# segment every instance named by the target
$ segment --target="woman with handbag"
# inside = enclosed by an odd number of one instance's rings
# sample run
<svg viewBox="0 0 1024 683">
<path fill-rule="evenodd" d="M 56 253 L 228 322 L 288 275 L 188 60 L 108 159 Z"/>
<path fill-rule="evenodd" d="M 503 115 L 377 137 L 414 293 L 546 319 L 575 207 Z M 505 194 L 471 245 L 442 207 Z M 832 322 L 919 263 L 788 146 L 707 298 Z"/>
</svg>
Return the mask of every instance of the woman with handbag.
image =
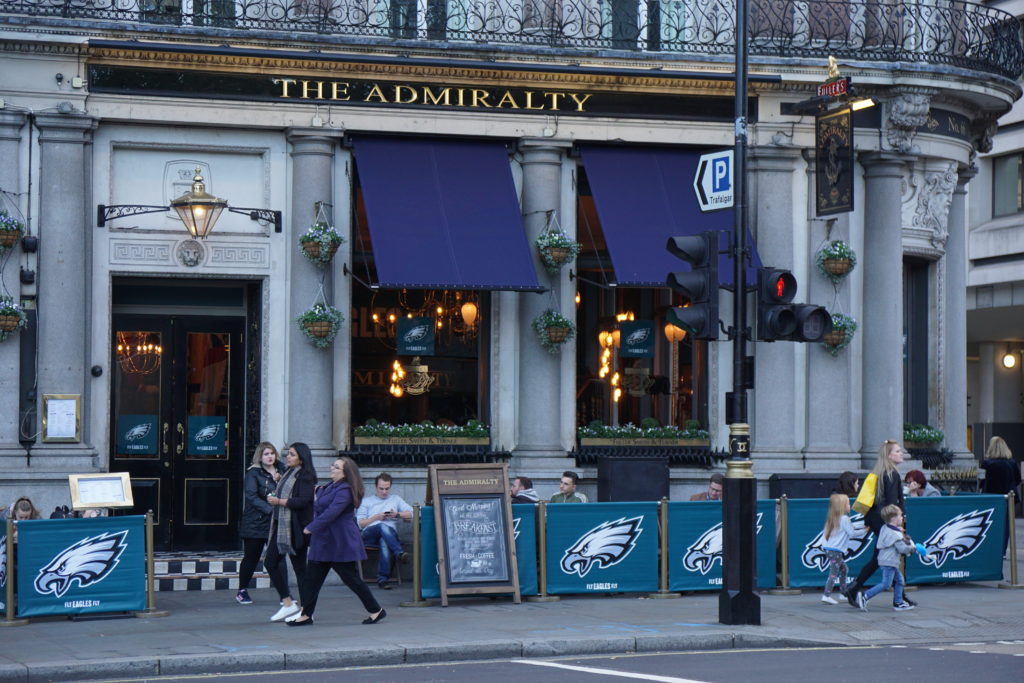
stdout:
<svg viewBox="0 0 1024 683">
<path fill-rule="evenodd" d="M 358 468 L 350 458 L 341 457 L 331 465 L 331 483 L 318 490 L 314 505 L 315 517 L 303 531 L 310 540 L 302 611 L 297 617 L 286 619 L 288 625 L 294 627 L 312 625 L 319 592 L 328 573 L 332 568 L 345 584 L 360 600 L 368 615 L 361 623 L 368 625 L 376 624 L 386 616 L 386 611 L 381 607 L 360 575 L 358 563 L 366 558 L 365 548 L 354 515 L 363 497 L 364 486 Z"/>
<path fill-rule="evenodd" d="M 316 475 L 309 447 L 304 443 L 296 442 L 288 449 L 285 462 L 288 469 L 279 482 L 275 493 L 270 494 L 267 499 L 273 510 L 264 565 L 281 600 L 281 608 L 271 617 L 271 621 L 280 621 L 299 612 L 300 608 L 290 594 L 284 557 L 290 557 L 301 599 L 305 578 L 307 546 L 307 537 L 302 530 L 313 520 L 313 500 L 316 483 Z"/>
<path fill-rule="evenodd" d="M 854 507 L 865 514 L 865 523 L 877 537 L 884 523 L 881 516 L 881 510 L 889 505 L 897 505 L 901 510 L 905 510 L 905 501 L 903 491 L 903 482 L 896 467 L 904 462 L 904 451 L 898 441 L 886 440 L 882 445 L 873 471 L 866 479 Z M 857 596 L 866 582 L 878 569 L 878 550 L 877 545 L 871 557 L 852 584 L 848 588 L 846 597 L 851 607 L 858 607 Z M 866 510 L 864 497 L 873 494 L 873 500 Z M 914 606 L 916 603 L 904 597 L 904 601 Z"/>
<path fill-rule="evenodd" d="M 271 518 L 274 509 L 267 501 L 268 496 L 276 489 L 277 482 L 281 479 L 284 469 L 280 462 L 277 449 L 270 442 L 261 442 L 256 447 L 251 464 L 244 475 L 244 506 L 240 523 L 240 535 L 243 546 L 243 556 L 239 569 L 239 583 L 236 601 L 243 605 L 253 604 L 247 590 L 259 559 L 262 555 L 269 533 Z"/>
</svg>

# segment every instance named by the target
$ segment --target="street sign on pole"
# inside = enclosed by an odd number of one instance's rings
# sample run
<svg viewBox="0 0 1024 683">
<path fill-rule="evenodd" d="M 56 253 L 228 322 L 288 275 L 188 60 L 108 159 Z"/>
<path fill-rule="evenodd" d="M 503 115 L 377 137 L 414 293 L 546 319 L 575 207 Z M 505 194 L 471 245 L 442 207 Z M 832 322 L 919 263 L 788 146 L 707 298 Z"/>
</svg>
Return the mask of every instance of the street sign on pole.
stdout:
<svg viewBox="0 0 1024 683">
<path fill-rule="evenodd" d="M 701 211 L 706 212 L 734 207 L 734 184 L 733 180 L 734 172 L 734 149 L 701 155 L 699 160 L 693 185 Z"/>
</svg>

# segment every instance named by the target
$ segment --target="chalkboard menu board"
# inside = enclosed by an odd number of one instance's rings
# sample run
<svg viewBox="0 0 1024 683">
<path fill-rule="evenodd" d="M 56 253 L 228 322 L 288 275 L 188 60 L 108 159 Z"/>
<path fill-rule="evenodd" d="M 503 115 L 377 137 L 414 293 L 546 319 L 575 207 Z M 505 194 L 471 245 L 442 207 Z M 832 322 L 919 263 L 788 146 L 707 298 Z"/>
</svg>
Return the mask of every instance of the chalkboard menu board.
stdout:
<svg viewBox="0 0 1024 683">
<path fill-rule="evenodd" d="M 507 490 L 508 483 L 507 464 L 474 464 L 470 465 L 430 465 L 427 501 L 433 503 L 437 536 L 442 606 L 447 606 L 448 595 L 466 594 L 511 593 L 518 604 L 520 599 L 510 500 Z"/>
</svg>

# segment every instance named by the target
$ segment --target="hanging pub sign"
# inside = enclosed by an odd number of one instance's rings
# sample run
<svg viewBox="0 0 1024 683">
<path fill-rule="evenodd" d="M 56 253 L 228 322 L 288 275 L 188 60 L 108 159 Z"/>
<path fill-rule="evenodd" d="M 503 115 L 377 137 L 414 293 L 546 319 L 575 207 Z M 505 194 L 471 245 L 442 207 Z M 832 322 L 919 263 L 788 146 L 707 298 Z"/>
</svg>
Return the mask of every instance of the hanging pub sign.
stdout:
<svg viewBox="0 0 1024 683">
<path fill-rule="evenodd" d="M 817 216 L 824 216 L 853 211 L 854 189 L 853 184 L 854 172 L 852 111 L 849 107 L 840 110 L 818 115 L 815 119 L 815 155 L 816 159 L 815 178 L 815 203 Z"/>
<path fill-rule="evenodd" d="M 399 318 L 397 322 L 396 343 L 396 354 L 403 355 L 433 356 L 435 352 L 435 323 L 433 319 L 428 317 L 415 317 L 413 318 Z"/>
<path fill-rule="evenodd" d="M 119 455 L 126 456 L 153 456 L 158 454 L 157 447 L 157 440 L 158 432 L 157 425 L 158 417 L 154 415 L 123 414 L 118 416 L 117 423 L 116 448 Z"/>
<path fill-rule="evenodd" d="M 620 323 L 620 339 L 619 356 L 625 358 L 654 358 L 654 344 L 655 338 L 653 321 L 642 320 L 640 321 L 625 321 Z"/>
<path fill-rule="evenodd" d="M 225 455 L 226 437 L 226 416 L 188 416 L 187 420 L 188 428 L 188 445 L 187 452 L 188 456 L 211 457 L 220 457 Z"/>
</svg>

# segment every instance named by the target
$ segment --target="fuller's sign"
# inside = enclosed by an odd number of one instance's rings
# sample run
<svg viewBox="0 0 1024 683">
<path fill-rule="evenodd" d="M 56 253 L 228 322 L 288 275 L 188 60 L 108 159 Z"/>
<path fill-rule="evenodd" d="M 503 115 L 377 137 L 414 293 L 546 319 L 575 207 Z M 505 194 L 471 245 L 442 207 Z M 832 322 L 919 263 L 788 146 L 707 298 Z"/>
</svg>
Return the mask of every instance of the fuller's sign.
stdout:
<svg viewBox="0 0 1024 683">
<path fill-rule="evenodd" d="M 817 95 L 820 97 L 838 97 L 847 95 L 849 92 L 850 77 L 842 77 L 828 81 L 817 86 Z"/>
</svg>

